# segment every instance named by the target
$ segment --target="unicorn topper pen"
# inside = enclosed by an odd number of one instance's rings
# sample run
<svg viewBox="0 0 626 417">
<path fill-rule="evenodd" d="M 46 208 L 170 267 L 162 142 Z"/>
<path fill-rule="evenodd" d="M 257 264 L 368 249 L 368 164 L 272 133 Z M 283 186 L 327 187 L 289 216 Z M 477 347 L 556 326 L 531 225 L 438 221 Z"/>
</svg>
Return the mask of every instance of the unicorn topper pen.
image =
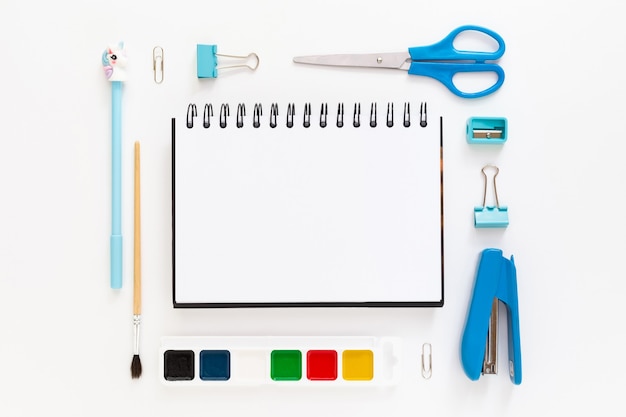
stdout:
<svg viewBox="0 0 626 417">
<path fill-rule="evenodd" d="M 112 229 L 110 241 L 110 265 L 111 271 L 110 282 L 111 288 L 118 289 L 122 287 L 122 241 L 121 218 L 121 128 L 122 82 L 126 80 L 125 66 L 127 61 L 124 50 L 124 45 L 121 41 L 117 46 L 106 48 L 102 55 L 102 62 L 107 79 L 111 81 L 112 91 Z"/>
</svg>

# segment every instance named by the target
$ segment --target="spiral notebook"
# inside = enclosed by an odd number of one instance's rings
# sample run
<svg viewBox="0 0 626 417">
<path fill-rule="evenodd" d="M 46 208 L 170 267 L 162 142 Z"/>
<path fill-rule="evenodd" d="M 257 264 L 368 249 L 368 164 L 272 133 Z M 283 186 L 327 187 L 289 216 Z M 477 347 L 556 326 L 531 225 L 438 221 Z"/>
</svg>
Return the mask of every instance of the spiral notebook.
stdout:
<svg viewBox="0 0 626 417">
<path fill-rule="evenodd" d="M 330 104 L 324 103 L 209 103 L 188 105 L 186 120 L 172 118 L 173 276 L 173 307 L 439 307 L 443 305 L 443 121 L 426 113 L 426 103 L 385 103 Z"/>
</svg>

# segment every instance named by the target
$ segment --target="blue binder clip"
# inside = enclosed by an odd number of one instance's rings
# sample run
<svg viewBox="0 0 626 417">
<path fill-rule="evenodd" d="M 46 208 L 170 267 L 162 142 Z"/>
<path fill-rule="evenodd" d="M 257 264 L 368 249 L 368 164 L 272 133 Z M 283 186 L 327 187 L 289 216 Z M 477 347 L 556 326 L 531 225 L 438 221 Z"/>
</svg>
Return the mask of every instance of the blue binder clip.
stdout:
<svg viewBox="0 0 626 417">
<path fill-rule="evenodd" d="M 510 380 L 518 386 L 522 380 L 522 372 L 519 315 L 516 270 L 512 255 L 510 260 L 502 256 L 502 251 L 498 249 L 484 249 L 481 255 L 466 323 L 461 342 L 461 357 L 464 370 L 467 376 L 472 380 L 478 380 L 481 374 L 497 374 L 497 351 L 498 305 L 499 301 L 503 302 L 507 309 L 508 323 L 508 351 Z"/>
<path fill-rule="evenodd" d="M 483 205 L 474 208 L 474 224 L 476 228 L 505 228 L 509 225 L 508 210 L 507 206 L 500 206 L 496 186 L 496 176 L 498 175 L 499 171 L 498 167 L 491 165 L 486 165 L 481 171 L 484 177 L 484 182 Z M 495 173 L 493 177 L 493 187 L 496 205 L 494 206 L 486 206 L 487 185 L 488 181 L 485 169 L 490 167 L 495 169 Z"/>
<path fill-rule="evenodd" d="M 218 70 L 230 68 L 247 68 L 251 70 L 256 70 L 259 64 L 259 58 L 255 53 L 251 53 L 245 56 L 218 54 L 217 51 L 217 45 L 209 45 L 197 44 L 197 78 L 217 78 L 218 74 Z M 240 64 L 235 64 L 223 66 L 218 66 L 218 57 L 244 60 L 244 62 Z"/>
</svg>

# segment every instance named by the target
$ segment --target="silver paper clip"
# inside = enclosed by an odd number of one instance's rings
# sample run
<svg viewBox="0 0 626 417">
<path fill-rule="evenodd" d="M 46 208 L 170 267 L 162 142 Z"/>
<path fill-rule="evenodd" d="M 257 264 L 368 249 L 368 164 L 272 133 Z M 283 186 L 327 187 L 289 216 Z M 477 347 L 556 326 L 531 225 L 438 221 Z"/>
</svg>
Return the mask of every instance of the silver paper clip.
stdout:
<svg viewBox="0 0 626 417">
<path fill-rule="evenodd" d="M 421 372 L 424 379 L 430 379 L 432 375 L 432 345 L 429 343 L 425 343 L 422 345 L 421 364 Z"/>
<path fill-rule="evenodd" d="M 496 186 L 496 178 L 499 172 L 499 168 L 493 165 L 487 165 L 483 167 L 481 171 L 484 177 L 484 183 L 483 202 L 482 206 L 476 207 L 474 209 L 474 223 L 476 228 L 503 228 L 507 227 L 509 223 L 507 206 L 500 206 Z M 493 188 L 495 200 L 495 206 L 490 206 L 486 205 L 487 188 L 488 182 L 487 175 L 485 171 L 486 168 L 494 168 L 495 172 L 493 178 Z"/>
<path fill-rule="evenodd" d="M 155 46 L 153 49 L 153 65 L 154 81 L 158 84 L 162 83 L 164 79 L 164 52 L 163 48 L 159 46 Z"/>
</svg>

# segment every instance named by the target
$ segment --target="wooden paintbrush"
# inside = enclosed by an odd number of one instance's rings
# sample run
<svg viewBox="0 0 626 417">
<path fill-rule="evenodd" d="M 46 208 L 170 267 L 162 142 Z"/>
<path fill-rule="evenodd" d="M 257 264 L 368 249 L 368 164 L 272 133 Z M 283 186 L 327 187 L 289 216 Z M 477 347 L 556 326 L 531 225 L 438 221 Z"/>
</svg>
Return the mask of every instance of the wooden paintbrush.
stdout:
<svg viewBox="0 0 626 417">
<path fill-rule="evenodd" d="M 135 147 L 134 191 L 134 277 L 133 314 L 134 336 L 134 353 L 131 365 L 131 372 L 132 378 L 140 378 L 142 371 L 142 367 L 139 352 L 139 334 L 141 318 L 141 215 L 140 192 L 140 143 L 136 140 Z"/>
</svg>

